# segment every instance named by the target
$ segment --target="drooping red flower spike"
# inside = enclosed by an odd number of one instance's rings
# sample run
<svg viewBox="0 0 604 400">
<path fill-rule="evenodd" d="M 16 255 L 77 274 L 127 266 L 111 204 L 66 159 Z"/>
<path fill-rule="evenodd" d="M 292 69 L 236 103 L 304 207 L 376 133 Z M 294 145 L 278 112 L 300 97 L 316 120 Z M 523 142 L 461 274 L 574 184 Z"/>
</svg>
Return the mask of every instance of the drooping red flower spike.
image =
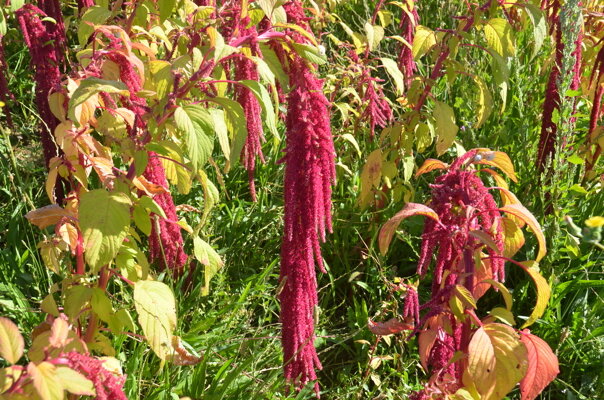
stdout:
<svg viewBox="0 0 604 400">
<path fill-rule="evenodd" d="M 241 85 L 237 85 L 235 89 L 236 91 L 236 99 L 241 105 L 246 116 L 247 134 L 246 141 L 242 150 L 241 157 L 244 165 L 248 173 L 248 179 L 252 200 L 256 202 L 256 192 L 254 178 L 257 156 L 263 163 L 264 161 L 262 150 L 263 133 L 261 117 L 261 107 L 258 100 L 251 90 Z M 242 54 L 234 60 L 235 72 L 235 80 L 239 81 L 246 80 L 258 81 L 259 76 L 255 62 L 243 54 Z M 237 25 L 235 31 L 238 37 L 245 37 L 250 39 L 245 41 L 250 43 L 249 51 L 255 56 L 261 55 L 257 40 L 257 32 L 255 26 L 248 27 L 250 20 L 248 15 L 243 18 L 235 18 L 234 21 Z"/>
<path fill-rule="evenodd" d="M 183 239 L 181 233 L 175 206 L 172 197 L 169 192 L 156 194 L 153 198 L 164 211 L 166 217 L 165 219 L 158 216 L 153 217 L 158 219 L 152 226 L 152 230 L 149 239 L 149 245 L 151 261 L 156 262 L 163 268 L 168 268 L 176 274 L 181 274 L 188 258 L 183 249 Z M 157 154 L 153 152 L 148 152 L 148 163 L 145 170 L 144 175 L 147 180 L 164 188 L 168 188 L 168 183 L 166 179 L 165 171 Z"/>
<path fill-rule="evenodd" d="M 42 19 L 48 16 L 44 11 L 30 4 L 26 4 L 15 13 L 20 25 L 26 45 L 30 51 L 31 65 L 35 71 L 34 78 L 36 85 L 36 106 L 42 121 L 40 135 L 47 168 L 51 159 L 59 155 L 59 151 L 52 138 L 55 128 L 60 123 L 50 110 L 48 99 L 50 92 L 60 84 L 61 76 L 60 66 L 63 61 L 62 45 L 64 41 L 64 33 L 59 24 L 53 24 L 48 21 L 43 23 Z"/>
<path fill-rule="evenodd" d="M 554 110 L 559 110 L 561 99 L 558 86 L 562 66 L 563 58 L 564 44 L 562 38 L 562 32 L 560 20 L 560 4 L 559 0 L 554 0 L 550 2 L 542 1 L 542 7 L 547 13 L 550 24 L 550 32 L 555 36 L 555 53 L 554 62 L 551 69 L 546 89 L 545 98 L 543 107 L 542 124 L 536 164 L 539 171 L 543 172 L 548 159 L 551 159 L 555 154 L 556 150 L 555 146 L 558 139 L 562 140 L 562 145 L 566 144 L 567 138 L 557 138 L 557 126 L 553 120 Z M 580 31 L 574 45 L 574 49 L 572 53 L 575 59 L 572 74 L 570 89 L 577 90 L 580 84 L 582 52 L 582 41 L 583 35 Z"/>
<path fill-rule="evenodd" d="M 410 46 L 413 44 L 415 29 L 419 22 L 419 17 L 416 5 L 414 0 L 408 0 L 403 4 L 405 8 L 401 12 L 400 27 L 401 35 L 409 45 L 403 43 L 398 59 L 398 64 L 405 77 L 406 83 L 408 85 L 417 68 L 416 64 L 414 60 Z"/>
<path fill-rule="evenodd" d="M 284 287 L 279 296 L 281 304 L 282 342 L 284 354 L 284 372 L 286 380 L 299 389 L 317 378 L 315 370 L 322 368 L 314 344 L 314 310 L 318 303 L 315 264 L 324 272 L 319 242 L 324 241 L 326 231 L 331 231 L 331 186 L 335 180 L 334 148 L 330 125 L 329 104 L 323 93 L 322 81 L 317 79 L 307 62 L 294 53 L 289 61 L 288 68 L 290 83 L 286 124 L 286 141 L 285 154 L 281 162 L 285 162 L 284 203 L 284 235 L 282 241 L 280 279 Z M 298 24 L 306 21 L 300 2 L 294 1 L 285 4 L 289 22 Z M 305 38 L 296 32 L 291 35 L 296 42 L 304 42 Z M 315 381 L 315 393 L 319 396 L 319 386 Z"/>
</svg>

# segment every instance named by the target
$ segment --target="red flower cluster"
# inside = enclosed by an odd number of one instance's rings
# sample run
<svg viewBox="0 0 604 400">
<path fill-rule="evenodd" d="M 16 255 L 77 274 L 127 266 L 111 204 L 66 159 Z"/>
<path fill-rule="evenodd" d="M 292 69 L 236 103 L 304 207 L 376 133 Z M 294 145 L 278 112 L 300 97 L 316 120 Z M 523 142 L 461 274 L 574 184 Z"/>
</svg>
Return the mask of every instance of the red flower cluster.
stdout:
<svg viewBox="0 0 604 400">
<path fill-rule="evenodd" d="M 125 376 L 118 376 L 106 369 L 103 365 L 103 361 L 90 355 L 81 354 L 76 352 L 63 353 L 61 357 L 66 359 L 70 368 L 82 374 L 94 383 L 96 394 L 96 399 L 101 400 L 127 400 L 126 396 L 123 392 L 123 387 L 125 380 Z"/>
<path fill-rule="evenodd" d="M 498 207 L 488 190 L 474 171 L 465 170 L 467 163 L 480 156 L 477 150 L 472 150 L 459 158 L 452 164 L 447 173 L 437 178 L 432 186 L 431 199 L 428 205 L 439 215 L 440 223 L 428 218 L 425 224 L 417 270 L 419 275 L 424 275 L 431 261 L 432 254 L 438 248 L 434 277 L 433 293 L 437 292 L 444 277 L 444 271 L 447 270 L 446 285 L 456 284 L 465 271 L 463 256 L 464 250 L 479 245 L 469 232 L 479 230 L 491 236 L 499 250 L 498 254 L 493 249 L 487 248 L 488 255 L 500 255 L 504 248 L 502 233 L 503 225 Z M 494 279 L 503 281 L 505 277 L 504 263 L 502 259 L 497 258 L 490 261 Z"/>
<path fill-rule="evenodd" d="M 553 121 L 553 116 L 554 110 L 559 109 L 561 99 L 558 87 L 558 83 L 562 66 L 564 45 L 562 38 L 562 32 L 560 22 L 560 4 L 559 0 L 554 0 L 550 2 L 543 0 L 542 7 L 548 14 L 548 19 L 550 23 L 550 32 L 554 33 L 556 42 L 555 55 L 555 62 L 551 70 L 546 89 L 542 120 L 542 124 L 537 157 L 537 167 L 541 173 L 544 170 L 547 160 L 555 155 L 555 146 L 557 138 L 557 126 Z M 582 33 L 580 32 L 574 46 L 575 48 L 572 54 L 575 58 L 575 63 L 573 69 L 573 75 L 570 88 L 576 91 L 580 86 L 582 50 Z M 563 141 L 567 138 L 561 138 Z"/>
<path fill-rule="evenodd" d="M 419 16 L 415 5 L 415 1 L 411 0 L 407 0 L 405 4 L 408 10 L 402 10 L 401 14 L 400 25 L 401 35 L 409 45 L 413 44 L 415 29 L 416 26 L 419 22 Z M 411 48 L 405 44 L 403 44 L 399 56 L 398 61 L 399 67 L 403 73 L 406 79 L 406 84 L 410 84 L 411 78 L 415 72 L 417 67 L 412 54 Z"/>
<path fill-rule="evenodd" d="M 250 191 L 253 201 L 256 201 L 256 193 L 254 179 L 254 174 L 256 166 L 256 157 L 258 157 L 264 162 L 261 146 L 263 138 L 263 133 L 261 117 L 261 108 L 258 100 L 254 94 L 248 89 L 240 85 L 236 86 L 236 99 L 241 105 L 245 113 L 248 132 L 241 156 L 245 167 L 248 172 L 248 176 Z M 235 61 L 235 80 L 239 81 L 244 80 L 249 80 L 258 81 L 259 77 L 256 64 L 251 59 L 241 54 Z M 238 33 L 239 37 L 251 36 L 250 45 L 251 53 L 256 56 L 260 55 L 261 53 L 256 40 L 257 32 L 254 26 L 247 28 L 249 22 L 249 16 L 238 20 Z"/>
<path fill-rule="evenodd" d="M 51 112 L 48 101 L 48 96 L 52 90 L 59 86 L 61 75 L 59 67 L 63 61 L 63 46 L 65 39 L 61 16 L 59 8 L 49 7 L 55 3 L 45 1 L 40 4 L 53 11 L 52 15 L 47 14 L 41 9 L 30 4 L 26 4 L 15 13 L 21 27 L 25 42 L 30 52 L 31 58 L 31 65 L 35 71 L 34 79 L 36 83 L 36 106 L 43 122 L 40 135 L 47 168 L 52 157 L 58 156 L 59 152 L 52 138 L 55 129 L 59 122 Z M 43 22 L 42 19 L 50 16 L 57 20 L 56 24 L 49 21 Z"/>
<path fill-rule="evenodd" d="M 166 219 L 158 217 L 159 219 L 157 224 L 152 224 L 152 230 L 149 239 L 150 257 L 152 261 L 158 261 L 163 268 L 167 267 L 178 274 L 183 272 L 183 268 L 187 261 L 187 256 L 184 252 L 183 247 L 183 240 L 177 218 L 175 206 L 171 194 L 168 192 L 154 195 L 154 199 L 163 210 L 166 215 Z M 148 163 L 144 173 L 145 178 L 156 184 L 168 189 L 168 183 L 165 175 L 165 171 L 158 156 L 153 152 L 149 152 L 148 157 Z"/>
<path fill-rule="evenodd" d="M 324 241 L 326 231 L 331 231 L 331 186 L 335 180 L 335 152 L 330 128 L 329 103 L 323 93 L 322 81 L 317 79 L 306 62 L 298 54 L 289 60 L 288 72 L 290 83 L 286 124 L 286 142 L 285 155 L 281 161 L 285 163 L 285 189 L 284 233 L 281 250 L 281 260 L 280 279 L 283 283 L 283 289 L 280 295 L 281 306 L 282 340 L 284 355 L 284 372 L 287 381 L 293 383 L 297 389 L 316 379 L 315 369 L 320 369 L 321 365 L 314 347 L 314 311 L 318 302 L 315 269 L 315 262 L 324 272 L 319 242 Z M 285 4 L 289 22 L 306 26 L 303 10 L 299 2 L 294 1 Z M 294 41 L 305 42 L 304 36 L 293 32 Z M 319 394 L 318 382 L 314 389 Z"/>
</svg>

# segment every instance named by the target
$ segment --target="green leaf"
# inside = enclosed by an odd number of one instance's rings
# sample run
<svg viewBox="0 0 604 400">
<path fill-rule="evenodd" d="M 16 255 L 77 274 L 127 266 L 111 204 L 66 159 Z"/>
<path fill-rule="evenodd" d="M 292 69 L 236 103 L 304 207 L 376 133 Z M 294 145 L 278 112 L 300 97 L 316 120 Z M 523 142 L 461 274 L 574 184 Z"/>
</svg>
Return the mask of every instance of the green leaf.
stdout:
<svg viewBox="0 0 604 400">
<path fill-rule="evenodd" d="M 531 58 L 532 59 L 537 55 L 543 44 L 544 40 L 547 35 L 547 28 L 545 16 L 543 11 L 537 6 L 528 2 L 523 5 L 525 11 L 529 17 L 532 23 L 533 27 L 533 52 Z"/>
<path fill-rule="evenodd" d="M 133 210 L 133 219 L 136 226 L 143 233 L 148 236 L 151 234 L 152 226 L 150 216 L 148 211 L 143 207 L 139 204 L 136 204 Z"/>
<path fill-rule="evenodd" d="M 79 85 L 70 98 L 68 106 L 68 116 L 70 120 L 77 124 L 77 118 L 75 112 L 75 108 L 83 103 L 91 97 L 99 92 L 116 93 L 126 96 L 130 95 L 127 87 L 124 83 L 117 81 L 106 80 L 94 77 L 89 77 L 89 78 L 82 80 Z"/>
<path fill-rule="evenodd" d="M 176 0 L 162 0 L 158 2 L 159 4 L 159 10 L 160 22 L 163 23 L 171 14 L 173 10 L 176 3 Z"/>
<path fill-rule="evenodd" d="M 509 57 L 514 55 L 515 50 L 514 46 L 513 29 L 506 19 L 500 18 L 491 18 L 484 26 L 484 32 L 489 48 L 493 50 L 503 57 Z"/>
<path fill-rule="evenodd" d="M 167 218 L 163 209 L 151 198 L 147 196 L 141 196 L 138 200 L 138 204 L 143 207 L 147 209 L 151 212 L 156 214 L 163 218 Z"/>
<path fill-rule="evenodd" d="M 397 91 L 397 93 L 399 96 L 403 94 L 405 89 L 405 78 L 403 74 L 400 70 L 396 62 L 389 58 L 380 58 L 381 61 L 388 74 L 391 76 L 394 81 Z"/>
<path fill-rule="evenodd" d="M 261 105 L 265 120 L 267 126 L 273 135 L 278 135 L 276 120 L 276 116 L 274 110 L 273 104 L 271 100 L 270 95 L 267 89 L 257 81 L 249 80 L 244 80 L 239 82 L 242 84 L 252 91 L 252 92 L 256 97 Z"/>
<path fill-rule="evenodd" d="M 430 28 L 420 25 L 419 24 L 416 28 L 412 46 L 412 54 L 414 59 L 417 60 L 429 51 L 436 43 L 436 35 Z"/>
<path fill-rule="evenodd" d="M 293 43 L 292 46 L 295 51 L 303 58 L 313 63 L 320 65 L 327 63 L 327 60 L 324 54 L 320 52 L 318 48 L 310 45 L 297 43 Z"/>
<path fill-rule="evenodd" d="M 81 21 L 78 27 L 78 40 L 80 45 L 85 45 L 88 40 L 89 36 L 94 32 L 94 25 L 99 25 L 105 23 L 110 16 L 111 16 L 111 12 L 105 7 L 99 5 L 95 5 L 95 6 L 88 8 L 82 17 Z"/>
<path fill-rule="evenodd" d="M 491 94 L 484 80 L 477 75 L 476 74 L 473 78 L 479 89 L 478 101 L 477 120 L 476 124 L 474 128 L 477 129 L 483 125 L 490 115 L 493 107 L 493 102 Z"/>
<path fill-rule="evenodd" d="M 202 296 L 207 296 L 209 293 L 209 287 L 210 281 L 223 266 L 223 262 L 217 252 L 206 242 L 197 236 L 193 240 L 194 248 L 194 255 L 197 260 L 204 265 L 204 285 L 201 290 Z"/>
<path fill-rule="evenodd" d="M 92 309 L 98 316 L 101 320 L 107 323 L 112 322 L 112 318 L 114 315 L 114 311 L 111 302 L 104 291 L 98 288 L 93 288 L 91 297 L 90 302 Z"/>
<path fill-rule="evenodd" d="M 222 97 L 217 97 L 209 99 L 209 100 L 221 105 L 226 113 L 227 119 L 227 125 L 232 135 L 230 156 L 231 166 L 235 165 L 238 161 L 247 136 L 247 127 L 245 115 L 243 109 L 239 103 L 230 99 Z"/>
<path fill-rule="evenodd" d="M 213 121 L 210 113 L 205 109 L 198 105 L 188 105 L 184 107 L 178 107 L 175 111 L 174 116 L 177 128 L 184 134 L 185 138 L 188 155 L 192 163 L 195 170 L 204 165 L 212 154 L 213 147 L 212 128 Z"/>
<path fill-rule="evenodd" d="M 277 54 L 266 44 L 260 43 L 259 45 L 262 55 L 263 60 L 270 69 L 270 70 L 274 75 L 281 86 L 285 89 L 287 89 L 289 85 L 289 77 L 285 72 Z"/>
<path fill-rule="evenodd" d="M 138 320 L 142 328 L 144 334 L 150 346 L 159 358 L 163 360 L 171 353 L 173 332 L 176 326 L 176 305 L 173 293 L 169 287 L 163 283 L 155 281 L 148 281 L 142 280 L 136 282 L 134 286 L 134 301 L 135 307 L 139 315 Z"/>
<path fill-rule="evenodd" d="M 95 396 L 96 392 L 93 383 L 88 379 L 78 372 L 70 368 L 62 366 L 58 366 L 55 371 L 55 375 L 58 380 L 67 391 L 73 394 L 81 396 Z"/>
<path fill-rule="evenodd" d="M 100 267 L 111 262 L 117 254 L 128 231 L 130 223 L 130 200 L 124 193 L 111 193 L 103 189 L 96 189 L 83 194 L 80 199 L 79 214 L 79 224 L 83 234 L 86 260 L 93 271 L 97 271 Z"/>
<path fill-rule="evenodd" d="M 458 129 L 457 125 L 455 123 L 455 117 L 453 109 L 446 104 L 435 100 L 435 105 L 433 115 L 435 121 L 436 141 L 436 150 L 438 155 L 443 155 L 453 143 L 455 139 Z"/>
<path fill-rule="evenodd" d="M 503 57 L 493 50 L 489 50 L 490 55 L 491 53 L 492 58 L 491 69 L 492 67 L 494 81 L 499 89 L 500 96 L 502 100 L 502 107 L 500 112 L 502 113 L 505 111 L 507 99 L 507 94 L 509 77 L 510 73 L 507 61 Z"/>
<path fill-rule="evenodd" d="M 17 325 L 10 320 L 4 317 L 0 317 L 0 357 L 4 358 L 8 363 L 13 364 L 19 361 L 19 360 L 23 354 L 24 348 L 24 340 L 18 329 Z"/>
<path fill-rule="evenodd" d="M 230 145 L 229 141 L 228 128 L 225 119 L 225 114 L 223 110 L 214 108 L 209 110 L 213 121 L 213 126 L 221 149 L 228 163 L 230 162 Z"/>
<path fill-rule="evenodd" d="M 90 301 L 92 294 L 92 289 L 86 286 L 81 285 L 73 286 L 66 290 L 65 294 L 64 309 L 65 314 L 72 319 L 75 319 L 82 310 L 86 304 Z"/>
</svg>

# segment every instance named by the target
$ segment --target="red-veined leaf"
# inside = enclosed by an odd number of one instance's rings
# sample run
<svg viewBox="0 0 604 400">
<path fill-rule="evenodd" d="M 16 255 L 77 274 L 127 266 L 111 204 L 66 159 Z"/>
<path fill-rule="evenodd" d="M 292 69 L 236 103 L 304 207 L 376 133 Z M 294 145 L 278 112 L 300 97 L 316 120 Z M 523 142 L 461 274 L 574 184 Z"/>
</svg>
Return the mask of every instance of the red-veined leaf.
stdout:
<svg viewBox="0 0 604 400">
<path fill-rule="evenodd" d="M 540 338 L 529 333 L 527 329 L 520 332 L 520 339 L 527 349 L 528 367 L 525 375 L 520 384 L 521 400 L 532 400 L 551 382 L 555 379 L 559 372 L 558 359 L 547 343 Z"/>
<path fill-rule="evenodd" d="M 416 215 L 424 215 L 438 221 L 439 218 L 435 211 L 425 205 L 416 203 L 407 203 L 404 208 L 386 222 L 381 229 L 379 235 L 379 245 L 381 253 L 384 255 L 387 251 L 395 231 L 402 220 L 408 217 Z"/>
<path fill-rule="evenodd" d="M 442 169 L 447 169 L 449 166 L 445 163 L 437 159 L 427 159 L 417 171 L 415 174 L 416 178 L 421 175 L 435 170 Z"/>
<path fill-rule="evenodd" d="M 368 327 L 371 332 L 376 335 L 382 336 L 394 334 L 399 333 L 405 330 L 410 330 L 414 329 L 414 324 L 404 323 L 395 318 L 393 318 L 385 322 L 375 322 L 370 319 L 368 321 Z"/>
</svg>

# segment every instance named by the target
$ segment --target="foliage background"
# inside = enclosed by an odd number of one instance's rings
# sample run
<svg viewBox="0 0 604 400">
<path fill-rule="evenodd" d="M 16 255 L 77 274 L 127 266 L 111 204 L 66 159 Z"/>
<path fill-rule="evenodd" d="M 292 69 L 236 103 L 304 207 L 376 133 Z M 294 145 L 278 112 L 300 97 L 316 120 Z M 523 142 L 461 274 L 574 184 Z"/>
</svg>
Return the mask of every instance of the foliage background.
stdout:
<svg viewBox="0 0 604 400">
<path fill-rule="evenodd" d="M 269 139 L 263 148 L 268 162 L 257 169 L 258 203 L 250 202 L 245 171 L 236 167 L 225 177 L 219 205 L 214 209 L 207 234 L 226 262 L 223 270 L 214 278 L 209 296 L 200 297 L 201 272 L 196 276 L 194 289 L 180 292 L 183 281 L 171 282 L 176 291 L 183 339 L 205 355 L 202 363 L 194 367 L 161 366 L 146 344 L 127 340 L 125 335 L 116 335 L 113 342 L 128 378 L 125 391 L 131 399 L 170 399 L 183 394 L 202 399 L 241 398 L 283 398 L 277 293 L 281 227 L 283 167 L 273 161 L 279 159 L 284 143 Z M 550 186 L 538 185 L 534 165 L 541 122 L 541 109 L 552 47 L 549 38 L 535 59 L 531 59 L 533 35 L 529 28 L 516 35 L 517 52 L 512 63 L 507 106 L 503 113 L 495 112 L 479 130 L 471 128 L 475 117 L 475 90 L 463 79 L 440 81 L 433 91 L 434 97 L 454 106 L 460 128 L 457 140 L 464 148 L 485 147 L 507 152 L 512 159 L 520 181 L 509 185 L 542 224 L 548 240 L 549 254 L 539 267 L 553 287 L 549 309 L 531 330 L 549 343 L 561 362 L 561 375 L 544 391 L 543 399 L 604 399 L 604 321 L 603 280 L 604 252 L 591 244 L 575 240 L 565 231 L 564 218 L 569 215 L 579 225 L 589 217 L 604 214 L 604 197 L 599 183 L 582 184 L 578 178 L 581 165 L 571 149 L 560 157 L 567 160 Z M 322 248 L 329 273 L 318 276 L 320 305 L 317 346 L 324 370 L 320 373 L 323 399 L 371 398 L 380 399 L 405 399 L 410 391 L 419 389 L 424 375 L 418 362 L 416 344 L 397 337 L 385 338 L 374 348 L 375 338 L 367 329 L 367 318 L 386 319 L 398 301 L 390 295 L 389 281 L 414 274 L 422 222 L 414 219 L 404 223 L 396 244 L 385 258 L 378 254 L 376 242 L 377 229 L 402 206 L 401 200 L 389 198 L 383 209 L 358 207 L 361 174 L 367 155 L 377 148 L 378 142 L 369 140 L 363 127 L 355 132 L 334 111 L 333 125 L 338 162 L 338 181 L 333 193 L 334 231 Z M 16 129 L 11 130 L 3 122 L 0 153 L 0 314 L 13 320 L 27 333 L 44 319 L 38 305 L 56 279 L 43 265 L 36 248 L 40 233 L 22 217 L 26 212 L 46 204 L 43 163 L 36 133 L 38 118 L 33 108 L 33 91 L 27 51 L 19 40 L 19 32 L 13 25 L 6 34 L 9 88 L 20 101 L 9 105 Z M 451 27 L 451 16 L 465 12 L 462 1 L 424 0 L 420 2 L 420 21 L 433 29 Z M 333 0 L 324 6 L 358 33 L 373 12 L 374 2 Z M 513 288 L 516 315 L 528 315 L 535 300 L 527 276 L 511 270 L 507 279 Z M 328 93 L 338 80 L 338 71 L 347 67 L 342 49 L 324 37 L 329 63 L 321 68 Z M 411 181 L 413 201 L 422 202 L 428 197 L 428 177 Z M 490 61 L 477 50 L 467 61 L 488 80 Z M 589 103 L 583 97 L 578 105 L 577 136 L 587 129 Z M 175 199 L 177 204 L 200 204 L 202 194 L 197 189 Z M 321 29 L 343 40 L 348 39 L 340 24 L 328 21 Z M 385 41 L 375 54 L 395 58 L 396 41 Z M 546 214 L 546 193 L 555 193 L 555 213 Z M 357 139 L 360 153 L 341 135 L 352 132 Z M 416 156 L 416 165 L 436 154 L 429 150 Z M 424 59 L 419 64 L 419 74 L 426 76 L 431 67 Z M 523 250 L 530 256 L 537 246 L 529 241 Z M 385 36 L 396 34 L 396 27 L 390 24 Z M 387 83 L 389 99 L 395 101 L 391 83 Z M 440 158 L 450 161 L 456 155 L 454 150 Z M 295 398 L 311 397 L 311 388 Z M 386 8 L 396 14 L 396 7 L 387 4 Z"/>
</svg>

